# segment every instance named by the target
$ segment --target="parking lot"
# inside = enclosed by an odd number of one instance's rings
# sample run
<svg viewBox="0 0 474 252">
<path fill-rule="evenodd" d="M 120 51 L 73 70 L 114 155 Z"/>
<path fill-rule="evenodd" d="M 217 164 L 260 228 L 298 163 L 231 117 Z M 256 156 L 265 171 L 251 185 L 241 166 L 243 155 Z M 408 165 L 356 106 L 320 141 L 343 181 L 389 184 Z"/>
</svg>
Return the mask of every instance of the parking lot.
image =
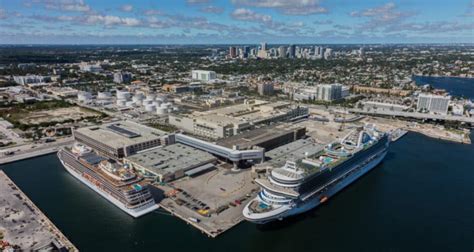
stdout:
<svg viewBox="0 0 474 252">
<path fill-rule="evenodd" d="M 243 220 L 242 211 L 246 203 L 255 196 L 259 188 L 253 182 L 250 169 L 234 172 L 227 168 L 220 167 L 217 169 L 193 178 L 187 177 L 166 185 L 157 185 L 157 187 L 164 191 L 166 196 L 160 203 L 163 208 L 198 228 L 209 235 L 214 237 L 232 227 Z"/>
</svg>

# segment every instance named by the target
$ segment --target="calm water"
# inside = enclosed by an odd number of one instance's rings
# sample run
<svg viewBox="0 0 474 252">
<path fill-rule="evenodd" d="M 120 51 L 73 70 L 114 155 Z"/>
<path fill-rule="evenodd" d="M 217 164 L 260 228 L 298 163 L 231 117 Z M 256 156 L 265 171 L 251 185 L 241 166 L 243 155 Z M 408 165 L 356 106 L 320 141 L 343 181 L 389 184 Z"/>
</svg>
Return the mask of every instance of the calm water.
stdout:
<svg viewBox="0 0 474 252">
<path fill-rule="evenodd" d="M 417 76 L 413 76 L 413 80 L 419 85 L 429 84 L 434 87 L 447 90 L 451 95 L 472 99 L 474 99 L 474 78 L 445 77 L 437 77 Z"/>
<path fill-rule="evenodd" d="M 391 146 L 389 153 L 381 165 L 333 198 L 325 205 L 301 217 L 263 228 L 246 222 L 215 239 L 208 238 L 176 218 L 159 214 L 151 214 L 139 219 L 133 219 L 113 206 L 69 175 L 61 166 L 55 155 L 51 155 L 15 163 L 2 167 L 19 186 L 72 241 L 81 251 L 128 251 L 132 250 L 185 251 L 325 251 L 473 251 L 474 244 L 474 145 L 463 145 L 431 139 L 417 134 L 410 133 Z"/>
</svg>

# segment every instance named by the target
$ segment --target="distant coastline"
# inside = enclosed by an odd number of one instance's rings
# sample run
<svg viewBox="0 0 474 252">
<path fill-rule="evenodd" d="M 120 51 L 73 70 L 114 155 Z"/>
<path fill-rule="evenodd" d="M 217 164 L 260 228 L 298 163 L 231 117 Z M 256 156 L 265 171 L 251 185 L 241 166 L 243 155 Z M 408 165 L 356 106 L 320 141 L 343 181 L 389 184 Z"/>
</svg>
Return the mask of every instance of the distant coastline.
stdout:
<svg viewBox="0 0 474 252">
<path fill-rule="evenodd" d="M 451 76 L 435 75 L 412 75 L 412 79 L 417 77 L 430 78 L 451 78 L 468 79 L 473 79 L 474 81 L 474 76 L 472 77 L 455 76 Z"/>
</svg>

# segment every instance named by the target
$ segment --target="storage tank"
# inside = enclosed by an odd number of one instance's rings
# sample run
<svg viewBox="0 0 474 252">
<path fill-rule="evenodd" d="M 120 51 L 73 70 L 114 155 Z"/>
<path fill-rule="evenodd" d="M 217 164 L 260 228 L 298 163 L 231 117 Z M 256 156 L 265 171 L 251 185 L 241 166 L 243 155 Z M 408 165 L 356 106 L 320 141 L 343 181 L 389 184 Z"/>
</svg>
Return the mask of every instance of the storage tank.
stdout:
<svg viewBox="0 0 474 252">
<path fill-rule="evenodd" d="M 135 94 L 132 98 L 132 102 L 133 101 L 138 104 L 139 102 L 140 104 L 142 100 L 143 101 L 145 97 L 143 93 L 139 93 Z"/>
<path fill-rule="evenodd" d="M 156 94 L 152 93 L 149 93 L 146 97 L 147 100 L 155 100 L 156 98 Z"/>
<path fill-rule="evenodd" d="M 131 93 L 130 92 L 117 90 L 117 95 L 116 93 L 117 99 L 127 100 L 130 99 L 131 95 Z"/>
<path fill-rule="evenodd" d="M 135 102 L 131 101 L 127 101 L 125 105 L 127 107 L 133 107 L 135 104 Z"/>
<path fill-rule="evenodd" d="M 167 108 L 159 107 L 156 109 L 158 115 L 166 115 L 168 113 L 168 109 Z"/>
<path fill-rule="evenodd" d="M 156 106 L 152 104 L 149 104 L 145 106 L 145 111 L 150 112 L 154 111 L 156 110 Z"/>
<path fill-rule="evenodd" d="M 119 106 L 120 107 L 124 107 L 125 106 L 127 101 L 123 99 L 117 99 L 116 103 L 118 107 Z"/>
<path fill-rule="evenodd" d="M 106 99 L 110 99 L 112 96 L 110 92 L 98 92 L 97 97 L 97 99 L 106 100 Z"/>
<path fill-rule="evenodd" d="M 162 103 L 160 107 L 162 107 L 166 109 L 168 109 L 172 107 L 172 103 L 168 103 L 170 102 L 166 103 Z"/>
<path fill-rule="evenodd" d="M 148 105 L 153 104 L 154 101 L 153 100 L 145 99 L 145 101 L 144 99 L 142 103 L 143 105 L 144 106 Z"/>
<path fill-rule="evenodd" d="M 89 102 L 92 98 L 92 97 L 91 93 L 83 91 L 82 91 L 78 93 L 77 97 L 78 101 L 83 102 Z"/>
<path fill-rule="evenodd" d="M 163 103 L 167 102 L 168 101 L 167 97 L 163 95 L 160 95 L 156 97 L 155 100 L 160 102 Z"/>
</svg>

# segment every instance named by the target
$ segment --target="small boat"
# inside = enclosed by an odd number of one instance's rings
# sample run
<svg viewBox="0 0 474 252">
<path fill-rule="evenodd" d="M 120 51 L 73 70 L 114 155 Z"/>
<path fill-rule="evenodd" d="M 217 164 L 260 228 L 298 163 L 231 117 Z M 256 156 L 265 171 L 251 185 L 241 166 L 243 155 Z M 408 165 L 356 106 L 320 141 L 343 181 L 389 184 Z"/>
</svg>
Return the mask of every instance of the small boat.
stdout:
<svg viewBox="0 0 474 252">
<path fill-rule="evenodd" d="M 329 199 L 327 198 L 329 197 L 325 196 L 320 199 L 320 203 L 323 203 L 327 201 Z"/>
<path fill-rule="evenodd" d="M 187 219 L 193 222 L 198 223 L 201 221 L 197 218 L 191 217 L 190 217 Z"/>
</svg>

